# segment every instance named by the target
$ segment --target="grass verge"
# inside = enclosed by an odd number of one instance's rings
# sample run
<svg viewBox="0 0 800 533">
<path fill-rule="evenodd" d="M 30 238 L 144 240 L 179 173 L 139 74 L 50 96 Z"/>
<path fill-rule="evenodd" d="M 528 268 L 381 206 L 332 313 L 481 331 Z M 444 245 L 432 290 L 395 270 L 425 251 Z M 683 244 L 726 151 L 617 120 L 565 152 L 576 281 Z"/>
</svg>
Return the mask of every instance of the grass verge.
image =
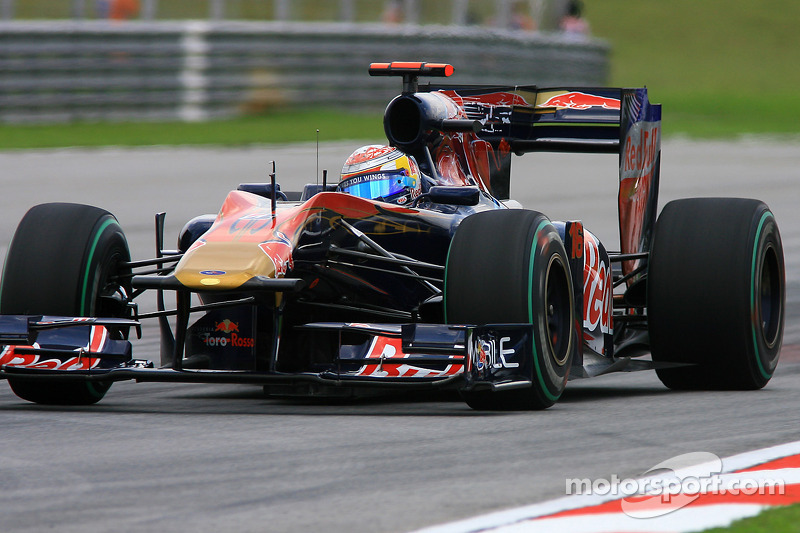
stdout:
<svg viewBox="0 0 800 533">
<path fill-rule="evenodd" d="M 81 147 L 167 145 L 214 145 L 231 146 L 264 143 L 316 142 L 316 129 L 320 130 L 319 137 L 320 141 L 355 139 L 381 140 L 384 136 L 380 113 L 351 113 L 329 110 L 284 110 L 262 115 L 204 122 L 66 123 L 62 124 L 0 125 L 0 149 L 52 148 L 70 146 Z"/>
<path fill-rule="evenodd" d="M 797 136 L 800 132 L 800 98 L 791 93 L 773 93 L 767 97 L 759 94 L 690 92 L 678 91 L 666 91 L 655 89 L 650 93 L 651 101 L 663 104 L 663 131 L 666 137 L 678 135 L 696 138 L 712 138 L 731 139 L 744 135 Z"/>
<path fill-rule="evenodd" d="M 724 528 L 714 528 L 706 530 L 702 533 L 800 533 L 800 504 L 786 506 L 769 509 L 756 516 L 743 519 L 736 521 L 728 527 Z"/>
<path fill-rule="evenodd" d="M 751 0 L 636 0 L 585 0 L 586 14 L 595 35 L 608 41 L 612 48 L 611 85 L 638 87 L 646 84 L 650 89 L 651 101 L 663 104 L 663 129 L 665 136 L 678 134 L 699 138 L 730 138 L 745 134 L 800 134 L 800 69 L 790 67 L 800 62 L 800 42 L 797 38 L 797 21 L 800 16 L 800 3 L 795 0 L 766 0 L 756 3 Z"/>
</svg>

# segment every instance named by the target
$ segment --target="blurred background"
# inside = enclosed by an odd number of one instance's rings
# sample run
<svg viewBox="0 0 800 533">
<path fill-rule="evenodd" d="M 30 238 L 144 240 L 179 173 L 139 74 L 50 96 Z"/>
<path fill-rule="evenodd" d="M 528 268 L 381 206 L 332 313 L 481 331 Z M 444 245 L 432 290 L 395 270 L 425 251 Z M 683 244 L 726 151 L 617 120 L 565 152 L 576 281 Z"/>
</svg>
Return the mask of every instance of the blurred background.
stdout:
<svg viewBox="0 0 800 533">
<path fill-rule="evenodd" d="M 797 134 L 800 109 L 800 44 L 796 26 L 800 18 L 800 3 L 793 0 L 703 0 L 401 0 L 51 0 L 0 0 L 0 148 L 72 145 L 195 143 L 233 144 L 306 140 L 312 123 L 326 131 L 327 139 L 371 138 L 380 133 L 379 111 L 397 91 L 395 80 L 367 77 L 366 67 L 371 61 L 414 60 L 450 62 L 457 67 L 453 83 L 526 84 L 544 86 L 649 86 L 652 101 L 664 103 L 664 134 L 727 139 L 745 134 Z M 211 120 L 218 128 L 202 127 Z"/>
<path fill-rule="evenodd" d="M 370 62 L 392 60 L 430 60 L 457 64 L 460 83 L 521 83 L 599 85 L 608 79 L 608 46 L 588 36 L 588 28 L 581 25 L 579 0 L 489 1 L 440 0 L 436 2 L 417 0 L 204 0 L 189 2 L 174 0 L 4 0 L 2 59 L 5 72 L 0 111 L 5 122 L 88 120 L 180 119 L 190 121 L 256 113 L 279 107 L 317 105 L 339 108 L 380 109 L 398 88 L 392 79 L 367 80 L 366 67 Z"/>
</svg>

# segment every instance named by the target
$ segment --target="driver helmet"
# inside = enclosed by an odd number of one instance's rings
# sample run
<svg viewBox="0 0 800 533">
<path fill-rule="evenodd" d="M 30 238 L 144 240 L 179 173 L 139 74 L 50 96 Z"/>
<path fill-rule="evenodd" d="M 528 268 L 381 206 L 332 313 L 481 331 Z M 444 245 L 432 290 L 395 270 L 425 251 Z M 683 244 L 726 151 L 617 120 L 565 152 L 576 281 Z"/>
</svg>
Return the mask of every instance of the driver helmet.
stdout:
<svg viewBox="0 0 800 533">
<path fill-rule="evenodd" d="M 419 169 L 414 158 L 393 147 L 381 145 L 368 145 L 355 150 L 347 159 L 342 169 L 338 190 L 358 197 L 401 204 L 407 203 L 421 194 L 421 178 Z"/>
</svg>

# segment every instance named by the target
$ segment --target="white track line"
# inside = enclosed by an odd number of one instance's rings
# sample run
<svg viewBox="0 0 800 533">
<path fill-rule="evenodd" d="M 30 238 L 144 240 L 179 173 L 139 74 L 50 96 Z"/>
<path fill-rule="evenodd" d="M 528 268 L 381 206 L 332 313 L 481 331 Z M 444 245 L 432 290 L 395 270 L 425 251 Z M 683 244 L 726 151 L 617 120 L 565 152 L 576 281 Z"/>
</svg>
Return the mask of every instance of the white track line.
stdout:
<svg viewBox="0 0 800 533">
<path fill-rule="evenodd" d="M 651 531 L 658 532 L 665 531 L 676 532 L 699 531 L 713 526 L 724 525 L 733 520 L 758 514 L 766 506 L 754 504 L 732 504 L 685 507 L 662 517 L 643 520 L 629 517 L 620 513 L 608 513 L 537 520 L 534 524 L 530 520 L 570 510 L 590 507 L 620 499 L 620 495 L 611 493 L 606 495 L 575 495 L 512 509 L 492 513 L 450 523 L 422 529 L 416 533 L 463 533 L 501 530 L 505 533 L 531 530 L 568 532 L 597 533 L 608 531 Z M 723 475 L 785 457 L 800 454 L 800 441 L 797 441 L 723 458 Z M 748 478 L 766 477 L 771 472 L 788 484 L 800 482 L 800 471 L 772 470 L 758 473 L 748 472 Z M 679 476 L 683 472 L 680 470 L 650 477 L 646 479 L 664 479 Z"/>
</svg>

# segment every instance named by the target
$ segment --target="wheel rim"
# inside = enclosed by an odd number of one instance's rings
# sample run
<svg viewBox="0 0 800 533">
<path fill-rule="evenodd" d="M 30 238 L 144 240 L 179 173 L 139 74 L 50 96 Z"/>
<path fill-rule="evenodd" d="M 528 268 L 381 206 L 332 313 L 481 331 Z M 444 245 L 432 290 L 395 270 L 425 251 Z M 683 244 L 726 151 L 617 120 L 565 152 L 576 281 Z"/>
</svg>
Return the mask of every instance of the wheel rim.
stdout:
<svg viewBox="0 0 800 533">
<path fill-rule="evenodd" d="M 759 322 L 763 338 L 768 348 L 772 348 L 778 339 L 782 317 L 781 277 L 777 254 L 774 248 L 771 244 L 766 247 L 762 261 L 761 275 L 759 281 Z"/>
<path fill-rule="evenodd" d="M 572 338 L 571 334 L 572 304 L 569 288 L 570 281 L 565 266 L 558 255 L 552 256 L 548 265 L 545 283 L 544 316 L 547 323 L 547 338 L 551 354 L 557 365 L 562 366 L 566 363 L 570 353 Z"/>
</svg>

